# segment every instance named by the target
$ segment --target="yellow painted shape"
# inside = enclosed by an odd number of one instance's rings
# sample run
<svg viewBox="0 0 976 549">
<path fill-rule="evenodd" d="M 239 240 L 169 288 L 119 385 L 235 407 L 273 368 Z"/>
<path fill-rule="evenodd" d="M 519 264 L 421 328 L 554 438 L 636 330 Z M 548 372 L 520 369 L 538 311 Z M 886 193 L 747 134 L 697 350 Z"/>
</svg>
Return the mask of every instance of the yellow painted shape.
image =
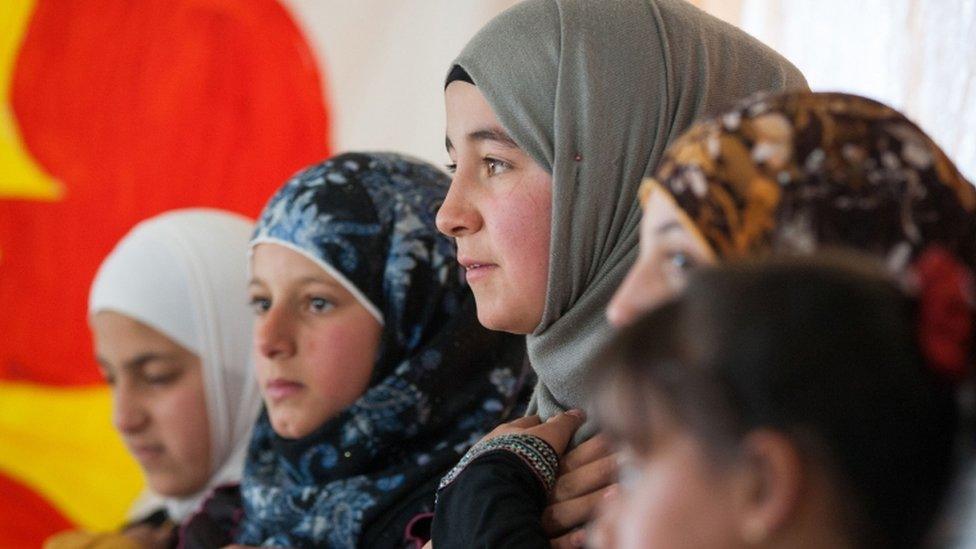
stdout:
<svg viewBox="0 0 976 549">
<path fill-rule="evenodd" d="M 63 194 L 63 187 L 40 167 L 27 150 L 20 136 L 10 102 L 13 71 L 18 53 L 36 0 L 2 0 L 0 11 L 0 198 L 15 198 L 45 200 L 59 200 Z"/>
<path fill-rule="evenodd" d="M 107 387 L 66 388 L 35 384 L 0 382 L 0 470 L 30 487 L 50 502 L 71 521 L 84 528 L 97 531 L 114 529 L 123 523 L 131 506 L 143 487 L 143 478 L 139 468 L 127 451 L 111 424 L 111 396 Z"/>
</svg>

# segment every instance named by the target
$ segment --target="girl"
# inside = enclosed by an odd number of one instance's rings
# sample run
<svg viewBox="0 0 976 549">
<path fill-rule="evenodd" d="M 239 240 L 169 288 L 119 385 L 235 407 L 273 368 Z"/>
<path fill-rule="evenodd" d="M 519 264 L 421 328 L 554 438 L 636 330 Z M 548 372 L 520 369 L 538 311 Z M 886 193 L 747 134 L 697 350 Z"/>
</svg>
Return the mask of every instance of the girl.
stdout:
<svg viewBox="0 0 976 549">
<path fill-rule="evenodd" d="M 605 529 L 616 547 L 713 547 L 908 548 L 921 546 L 943 501 L 953 470 L 953 449 L 957 430 L 956 385 L 968 375 L 972 360 L 972 273 L 942 248 L 928 248 L 912 268 L 912 296 L 864 263 L 811 259 L 725 266 L 693 273 L 684 292 L 620 332 L 602 356 L 597 378 L 601 424 L 626 448 L 623 495 L 604 511 Z"/>
<path fill-rule="evenodd" d="M 250 448 L 241 491 L 245 520 L 236 527 L 238 543 L 293 547 L 404 547 L 427 538 L 407 526 L 433 509 L 435 483 L 472 443 L 514 410 L 524 352 L 523 343 L 516 337 L 490 332 L 478 325 L 470 295 L 462 282 L 450 240 L 437 233 L 433 218 L 447 190 L 447 178 L 433 167 L 395 154 L 347 154 L 339 156 L 299 173 L 268 202 L 251 242 L 250 298 L 256 317 L 254 336 L 258 381 L 265 403 Z"/>
<path fill-rule="evenodd" d="M 457 239 L 458 255 L 476 299 L 479 321 L 491 329 L 527 335 L 529 358 L 539 378 L 531 408 L 544 419 L 583 405 L 589 393 L 583 380 L 588 361 L 610 333 L 602 312 L 635 256 L 639 213 L 634 200 L 639 181 L 653 171 L 668 143 L 700 116 L 761 89 L 806 88 L 802 75 L 786 60 L 738 30 L 679 0 L 616 0 L 612 2 L 565 0 L 528 0 L 499 15 L 475 36 L 456 60 L 446 83 L 447 147 L 455 174 L 436 223 L 442 232 Z M 612 479 L 612 460 L 599 438 L 566 456 L 563 477 L 554 490 L 554 503 L 541 526 L 542 507 L 493 521 L 532 533 L 540 545 L 586 520 L 603 487 Z M 470 546 L 476 541 L 495 547 L 510 538 L 508 528 L 492 534 L 489 524 L 476 524 L 503 494 L 480 493 L 476 499 L 458 476 L 451 492 L 442 494 L 435 525 L 435 545 Z M 590 422 L 574 436 L 574 444 L 586 440 L 595 432 Z M 483 484 L 504 489 L 513 483 L 497 477 Z M 491 477 L 493 467 L 468 466 Z M 526 500 L 546 503 L 546 496 Z"/>
<path fill-rule="evenodd" d="M 976 260 L 976 192 L 928 136 L 898 112 L 868 99 L 844 94 L 790 93 L 750 100 L 730 112 L 695 126 L 671 148 L 656 178 L 645 183 L 641 194 L 644 207 L 639 258 L 607 311 L 611 321 L 619 325 L 630 323 L 637 315 L 680 291 L 694 266 L 777 253 L 809 253 L 824 247 L 839 246 L 859 249 L 885 261 L 889 269 L 899 273 L 928 246 L 940 245 L 972 269 Z"/>
<path fill-rule="evenodd" d="M 100 267 L 90 290 L 89 312 L 97 361 L 112 389 L 114 422 L 126 445 L 144 471 L 151 497 L 139 507 L 147 512 L 115 534 L 97 536 L 81 533 L 63 534 L 48 542 L 48 547 L 79 547 L 102 542 L 109 546 L 169 547 L 176 544 L 176 527 L 194 510 L 212 487 L 239 481 L 250 432 L 260 406 L 248 350 L 251 326 L 243 298 L 246 292 L 245 253 L 253 224 L 239 215 L 216 210 L 190 209 L 166 213 L 140 223 L 122 239 Z"/>
<path fill-rule="evenodd" d="M 976 264 L 976 190 L 929 137 L 897 111 L 864 97 L 832 93 L 789 93 L 752 99 L 720 116 L 698 124 L 679 139 L 667 154 L 655 177 L 641 187 L 641 201 L 644 209 L 639 257 L 608 309 L 609 320 L 621 326 L 681 288 L 688 271 L 698 265 L 782 252 L 808 253 L 824 246 L 848 246 L 880 257 L 897 273 L 924 248 L 938 243 L 973 268 Z"/>
</svg>

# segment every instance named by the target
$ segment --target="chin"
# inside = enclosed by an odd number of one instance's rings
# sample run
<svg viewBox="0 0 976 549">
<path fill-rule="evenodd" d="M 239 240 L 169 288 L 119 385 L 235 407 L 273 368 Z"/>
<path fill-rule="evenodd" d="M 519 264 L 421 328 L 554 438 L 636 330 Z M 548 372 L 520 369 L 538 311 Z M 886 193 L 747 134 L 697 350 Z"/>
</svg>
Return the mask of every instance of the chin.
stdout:
<svg viewBox="0 0 976 549">
<path fill-rule="evenodd" d="M 503 314 L 493 314 L 496 312 L 490 308 L 477 306 L 477 314 L 479 322 L 482 326 L 490 330 L 511 333 L 517 335 L 529 335 L 533 330 L 533 328 L 525 328 L 524 326 L 530 323 L 519 322 L 519 319 Z"/>
<path fill-rule="evenodd" d="M 276 417 L 272 414 L 270 419 L 272 427 L 279 436 L 289 439 L 295 439 L 302 438 L 310 433 L 315 429 L 307 426 L 304 421 L 298 420 L 288 417 Z"/>
<path fill-rule="evenodd" d="M 198 484 L 190 482 L 185 479 L 163 478 L 155 478 L 151 476 L 147 478 L 147 484 L 151 491 L 161 496 L 175 498 L 182 498 L 192 496 L 204 488 L 205 484 Z"/>
<path fill-rule="evenodd" d="M 292 439 L 299 438 L 302 436 L 301 430 L 297 428 L 294 424 L 285 420 L 276 420 L 272 417 L 271 421 L 272 427 L 276 434 L 284 438 L 288 438 Z"/>
</svg>

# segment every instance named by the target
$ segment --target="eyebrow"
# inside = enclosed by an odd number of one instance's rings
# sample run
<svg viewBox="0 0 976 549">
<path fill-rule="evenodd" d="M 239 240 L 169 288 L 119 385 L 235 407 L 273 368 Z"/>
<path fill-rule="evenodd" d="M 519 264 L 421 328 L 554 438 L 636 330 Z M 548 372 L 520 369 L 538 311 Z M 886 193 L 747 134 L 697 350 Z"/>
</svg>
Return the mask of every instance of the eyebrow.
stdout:
<svg viewBox="0 0 976 549">
<path fill-rule="evenodd" d="M 334 279 L 321 277 L 312 275 L 308 275 L 298 279 L 295 283 L 296 285 L 317 284 L 321 284 L 335 288 L 345 289 L 343 285 Z M 248 287 L 257 286 L 263 287 L 267 285 L 263 280 L 257 277 L 253 277 L 248 283 Z"/>
<path fill-rule="evenodd" d="M 680 222 L 676 220 L 672 220 L 663 224 L 655 229 L 654 232 L 655 234 L 660 235 L 667 233 L 671 231 L 684 228 Z"/>
<path fill-rule="evenodd" d="M 321 284 L 332 287 L 339 288 L 344 288 L 343 285 L 331 277 L 327 278 L 312 275 L 308 275 L 297 280 L 297 284 L 301 285 L 310 284 Z"/>
<path fill-rule="evenodd" d="M 169 353 L 148 352 L 137 355 L 127 361 L 121 366 L 126 369 L 137 370 L 141 368 L 147 363 L 154 360 L 163 359 L 175 359 L 177 355 Z M 101 366 L 103 370 L 111 370 L 109 362 L 100 356 L 96 356 L 96 362 Z"/>
<path fill-rule="evenodd" d="M 467 135 L 467 139 L 474 142 L 487 141 L 494 142 L 504 147 L 516 149 L 520 148 L 514 140 L 502 129 L 495 127 L 490 127 L 477 130 L 472 132 Z M 455 149 L 449 137 L 445 136 L 445 146 L 448 151 Z"/>
</svg>

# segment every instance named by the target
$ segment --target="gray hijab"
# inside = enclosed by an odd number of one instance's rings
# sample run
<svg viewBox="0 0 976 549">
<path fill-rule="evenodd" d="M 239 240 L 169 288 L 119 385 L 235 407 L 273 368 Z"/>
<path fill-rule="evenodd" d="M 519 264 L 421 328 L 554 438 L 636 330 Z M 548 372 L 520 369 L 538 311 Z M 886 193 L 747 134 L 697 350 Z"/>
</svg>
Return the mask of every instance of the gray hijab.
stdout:
<svg viewBox="0 0 976 549">
<path fill-rule="evenodd" d="M 636 194 L 641 179 L 653 172 L 668 144 L 697 119 L 731 105 L 736 100 L 761 90 L 806 89 L 805 79 L 791 63 L 750 36 L 680 0 L 527 0 L 498 15 L 470 41 L 455 61 L 479 88 L 512 138 L 553 176 L 551 246 L 546 303 L 542 320 L 527 340 L 530 360 L 539 377 L 531 408 L 544 418 L 587 403 L 586 372 L 590 360 L 611 334 L 603 311 L 636 256 L 640 213 Z M 575 435 L 574 444 L 593 435 L 594 425 L 590 421 Z"/>
</svg>

